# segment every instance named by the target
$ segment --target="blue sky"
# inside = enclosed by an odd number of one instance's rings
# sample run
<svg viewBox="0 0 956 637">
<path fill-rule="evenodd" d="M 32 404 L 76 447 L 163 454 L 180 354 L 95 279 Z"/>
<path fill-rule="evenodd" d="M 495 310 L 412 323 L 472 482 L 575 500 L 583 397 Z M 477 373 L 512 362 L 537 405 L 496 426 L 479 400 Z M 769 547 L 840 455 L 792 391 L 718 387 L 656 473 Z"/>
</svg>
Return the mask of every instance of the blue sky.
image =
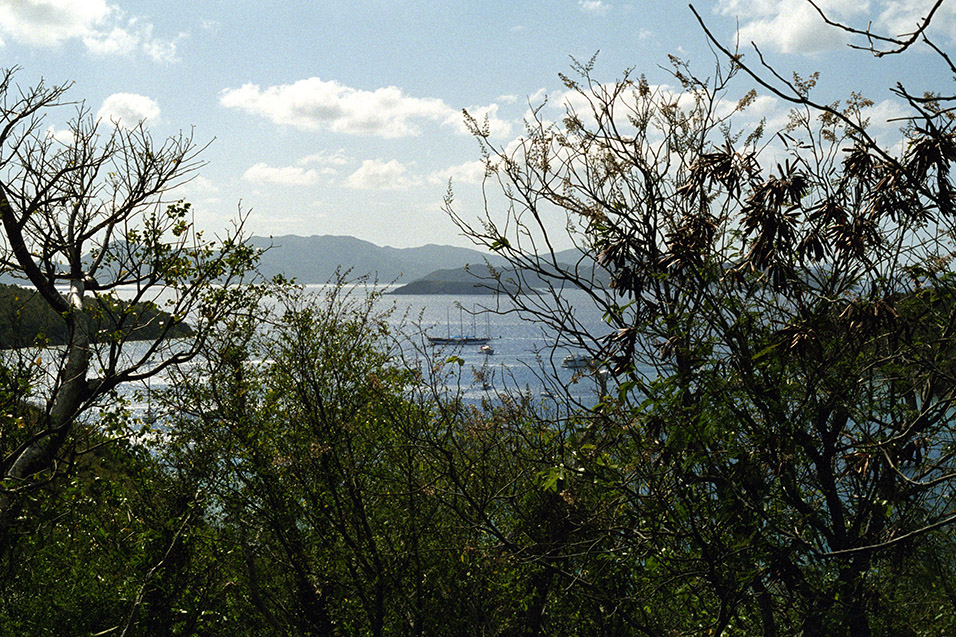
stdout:
<svg viewBox="0 0 956 637">
<path fill-rule="evenodd" d="M 69 95 L 106 121 L 133 122 L 143 119 L 157 138 L 192 129 L 199 144 L 213 141 L 203 156 L 208 163 L 181 194 L 194 203 L 197 224 L 213 232 L 234 216 L 238 206 L 252 210 L 247 228 L 257 235 L 349 234 L 383 245 L 406 247 L 434 243 L 469 245 L 440 208 L 449 177 L 453 180 L 459 210 L 465 217 L 480 215 L 478 146 L 462 126 L 461 109 L 489 118 L 496 143 L 505 145 L 520 135 L 528 107 L 548 97 L 546 116 L 560 118 L 564 96 L 558 73 L 568 71 L 570 58 L 586 59 L 599 50 L 596 77 L 611 82 L 630 67 L 654 84 L 674 84 L 662 69 L 669 53 L 685 57 L 704 76 L 713 69 L 713 57 L 686 3 L 638 0 L 193 0 L 186 2 L 135 0 L 0 0 L 0 55 L 4 66 L 20 65 L 20 84 L 75 82 Z M 694 4 L 723 42 L 756 42 L 783 71 L 821 71 L 820 91 L 830 101 L 858 90 L 877 102 L 872 114 L 876 126 L 902 111 L 885 88 L 901 78 L 914 90 L 947 90 L 949 78 L 930 55 L 878 60 L 847 50 L 847 35 L 826 27 L 804 0 L 709 0 Z M 819 3 L 838 18 L 894 33 L 909 31 L 931 2 L 927 0 L 829 0 Z M 956 6 L 947 1 L 934 23 L 934 37 L 947 48 L 956 40 Z M 786 106 L 765 95 L 751 116 L 784 122 Z M 53 129 L 69 112 L 51 117 Z"/>
</svg>

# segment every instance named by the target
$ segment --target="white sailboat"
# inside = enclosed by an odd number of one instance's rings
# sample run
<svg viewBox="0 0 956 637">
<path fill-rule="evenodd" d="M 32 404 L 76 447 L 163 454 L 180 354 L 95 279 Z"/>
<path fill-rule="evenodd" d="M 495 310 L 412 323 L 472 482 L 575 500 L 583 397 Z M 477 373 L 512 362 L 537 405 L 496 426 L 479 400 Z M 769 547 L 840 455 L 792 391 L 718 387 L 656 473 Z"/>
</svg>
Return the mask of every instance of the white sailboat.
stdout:
<svg viewBox="0 0 956 637">
<path fill-rule="evenodd" d="M 446 320 L 446 324 L 449 334 L 445 337 L 426 335 L 429 342 L 433 345 L 480 345 L 485 346 L 492 340 L 490 335 L 483 336 L 479 336 L 474 333 L 474 313 L 472 314 L 473 320 L 473 327 L 472 334 L 468 335 L 464 334 L 463 323 L 463 310 L 459 304 L 460 322 L 460 333 L 454 336 L 450 334 L 450 321 Z"/>
</svg>

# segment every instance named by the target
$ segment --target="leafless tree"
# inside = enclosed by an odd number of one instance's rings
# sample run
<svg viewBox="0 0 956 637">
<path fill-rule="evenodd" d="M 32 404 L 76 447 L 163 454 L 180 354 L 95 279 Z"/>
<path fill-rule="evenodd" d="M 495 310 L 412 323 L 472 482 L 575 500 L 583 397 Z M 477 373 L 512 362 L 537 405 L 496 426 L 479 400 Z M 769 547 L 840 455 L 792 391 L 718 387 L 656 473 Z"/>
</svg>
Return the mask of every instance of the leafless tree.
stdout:
<svg viewBox="0 0 956 637">
<path fill-rule="evenodd" d="M 0 220 L 2 227 L 0 260 L 6 272 L 20 278 L 66 323 L 66 345 L 43 351 L 43 369 L 50 381 L 35 390 L 39 404 L 32 418 L 6 421 L 3 427 L 23 429 L 4 437 L 13 443 L 0 450 L 0 532 L 10 527 L 23 496 L 51 478 L 76 449 L 66 444 L 80 419 L 124 382 L 142 380 L 195 356 L 207 326 L 237 307 L 240 295 L 228 287 L 239 280 L 252 264 L 255 255 L 241 242 L 242 216 L 220 240 L 206 240 L 192 227 L 189 204 L 167 200 L 170 192 L 190 179 L 201 165 L 198 146 L 189 133 L 156 142 L 142 124 L 129 128 L 95 119 L 85 105 L 67 102 L 68 85 L 18 86 L 15 68 L 0 74 Z M 49 116 L 71 108 L 75 111 L 64 130 L 54 133 Z M 186 341 L 168 339 L 188 321 L 195 335 Z M 149 334 L 149 339 L 132 352 L 128 344 Z M 121 302 L 114 293 L 123 286 L 127 302 Z"/>
</svg>

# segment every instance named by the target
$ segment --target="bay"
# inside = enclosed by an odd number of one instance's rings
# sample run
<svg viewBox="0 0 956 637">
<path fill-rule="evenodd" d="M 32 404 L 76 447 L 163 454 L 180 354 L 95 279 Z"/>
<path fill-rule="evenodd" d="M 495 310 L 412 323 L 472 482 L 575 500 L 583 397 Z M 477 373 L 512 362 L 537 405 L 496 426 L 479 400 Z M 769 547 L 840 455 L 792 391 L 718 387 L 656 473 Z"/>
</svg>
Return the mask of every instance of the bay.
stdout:
<svg viewBox="0 0 956 637">
<path fill-rule="evenodd" d="M 520 312 L 509 298 L 490 295 L 398 295 L 384 294 L 379 302 L 383 308 L 392 308 L 391 323 L 401 327 L 421 358 L 430 356 L 434 362 L 446 361 L 453 356 L 462 361 L 461 387 L 465 400 L 472 401 L 493 398 L 502 394 L 526 393 L 536 399 L 566 393 L 586 403 L 597 400 L 609 378 L 593 370 L 564 368 L 561 364 L 566 355 L 582 354 L 581 350 L 556 343 L 556 334 L 544 324 Z M 611 330 L 603 321 L 601 312 L 590 302 L 586 293 L 578 289 L 562 292 L 562 297 L 579 322 L 593 335 L 600 338 Z M 488 345 L 495 351 L 490 355 L 484 354 L 479 345 L 429 346 L 425 335 L 437 336 L 458 335 L 490 337 Z M 535 303 L 545 303 L 544 297 L 535 297 Z"/>
<path fill-rule="evenodd" d="M 591 369 L 569 369 L 560 365 L 566 356 L 583 353 L 577 349 L 557 344 L 554 332 L 545 325 L 521 313 L 509 298 L 490 295 L 404 295 L 388 294 L 390 288 L 353 285 L 344 290 L 356 301 L 373 292 L 381 292 L 376 307 L 381 311 L 388 311 L 388 322 L 398 336 L 403 360 L 430 369 L 443 364 L 454 373 L 448 379 L 448 390 L 458 391 L 466 402 L 473 403 L 521 394 L 545 403 L 554 396 L 569 395 L 584 405 L 593 405 L 606 390 L 607 375 Z M 561 293 L 569 309 L 588 332 L 598 337 L 606 335 L 610 330 L 584 291 L 570 290 Z M 134 412 L 149 408 L 148 392 L 167 386 L 165 374 L 161 374 L 146 383 L 126 385 L 121 393 L 133 400 Z M 462 335 L 487 336 L 493 353 L 489 355 L 477 345 L 450 345 L 432 346 L 426 338 L 430 336 Z M 305 285 L 305 292 L 316 295 L 316 303 L 320 306 L 328 285 Z M 129 343 L 126 347 L 134 358 L 144 349 L 146 343 Z M 135 290 L 119 289 L 117 294 L 122 298 L 131 297 Z M 544 303 L 544 297 L 535 297 L 535 302 Z M 161 308 L 166 298 L 156 299 Z"/>
</svg>

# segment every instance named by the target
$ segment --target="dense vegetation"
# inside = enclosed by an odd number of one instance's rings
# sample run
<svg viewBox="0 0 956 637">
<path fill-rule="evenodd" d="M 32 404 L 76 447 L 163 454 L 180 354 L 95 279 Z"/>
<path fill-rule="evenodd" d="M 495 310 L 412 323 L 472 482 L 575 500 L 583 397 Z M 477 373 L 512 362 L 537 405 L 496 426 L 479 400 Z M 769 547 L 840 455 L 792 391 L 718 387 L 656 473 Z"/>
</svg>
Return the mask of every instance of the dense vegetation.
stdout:
<svg viewBox="0 0 956 637">
<path fill-rule="evenodd" d="M 30 179 L 4 180 L 0 214 L 9 251 L 5 263 L 23 273 L 66 328 L 63 348 L 7 354 L 0 381 L 0 634 L 161 635 L 948 635 L 956 632 L 956 430 L 954 426 L 956 327 L 956 193 L 949 173 L 956 154 L 951 98 L 896 91 L 912 110 L 899 153 L 882 146 L 868 131 L 867 100 L 855 95 L 837 104 L 813 101 L 814 79 L 769 77 L 714 41 L 722 58 L 708 81 L 673 59 L 683 99 L 629 75 L 614 83 L 597 82 L 589 62 L 564 79 L 584 107 L 557 123 L 531 118 L 521 144 L 501 148 L 473 121 L 490 180 L 508 200 L 477 223 L 458 214 L 450 195 L 447 210 L 471 237 L 510 262 L 499 290 L 563 344 L 586 350 L 612 372 L 598 400 L 584 405 L 557 387 L 545 406 L 516 391 L 476 405 L 461 399 L 458 359 L 428 360 L 360 288 L 337 284 L 315 299 L 283 281 L 248 276 L 257 256 L 235 237 L 213 247 L 190 234 L 183 203 L 163 208 L 157 200 L 193 146 L 173 143 L 164 155 L 141 133 L 119 138 L 119 160 L 78 120 L 76 142 L 86 153 L 117 161 L 146 154 L 157 163 L 125 165 L 144 187 L 121 192 L 134 200 L 120 211 L 70 181 L 78 148 L 40 148 L 44 161 L 0 168 L 58 184 L 29 192 Z M 167 324 L 130 363 L 132 328 L 98 339 L 90 328 L 106 291 L 128 281 L 177 291 L 171 316 L 194 324 L 194 334 L 173 346 Z M 733 118 L 755 95 L 730 98 L 743 75 L 794 106 L 779 148 L 768 144 L 763 127 L 737 131 Z M 562 211 L 582 259 L 569 266 L 534 246 L 551 245 L 546 217 Z M 132 411 L 116 389 L 162 371 L 170 381 L 145 414 Z M 609 339 L 589 332 L 561 294 L 568 286 L 584 291 L 615 330 Z M 69 274 L 55 267 L 58 215 L 71 215 L 98 258 L 84 263 L 82 245 L 65 251 Z M 0 143 L 24 148 L 36 126 L 18 129 L 25 105 L 8 94 Z M 145 297 L 115 312 L 131 328 L 156 319 L 135 309 Z M 28 106 L 55 107 L 59 94 L 21 92 Z M 883 41 L 899 56 L 926 37 Z M 99 237 L 104 226 L 127 233 L 121 243 Z M 593 285 L 596 262 L 612 285 Z"/>
<path fill-rule="evenodd" d="M 28 347 L 39 345 L 65 345 L 68 341 L 66 322 L 33 290 L 13 285 L 0 284 L 0 349 Z M 173 321 L 173 317 L 150 304 L 140 303 L 132 306 L 120 300 L 110 297 L 97 298 L 96 305 L 85 310 L 89 316 L 88 327 L 92 341 L 111 338 L 127 329 L 132 329 L 131 340 L 154 340 L 159 337 L 165 324 L 169 321 L 175 325 L 165 338 L 181 338 L 193 336 L 193 331 L 186 323 Z"/>
</svg>

